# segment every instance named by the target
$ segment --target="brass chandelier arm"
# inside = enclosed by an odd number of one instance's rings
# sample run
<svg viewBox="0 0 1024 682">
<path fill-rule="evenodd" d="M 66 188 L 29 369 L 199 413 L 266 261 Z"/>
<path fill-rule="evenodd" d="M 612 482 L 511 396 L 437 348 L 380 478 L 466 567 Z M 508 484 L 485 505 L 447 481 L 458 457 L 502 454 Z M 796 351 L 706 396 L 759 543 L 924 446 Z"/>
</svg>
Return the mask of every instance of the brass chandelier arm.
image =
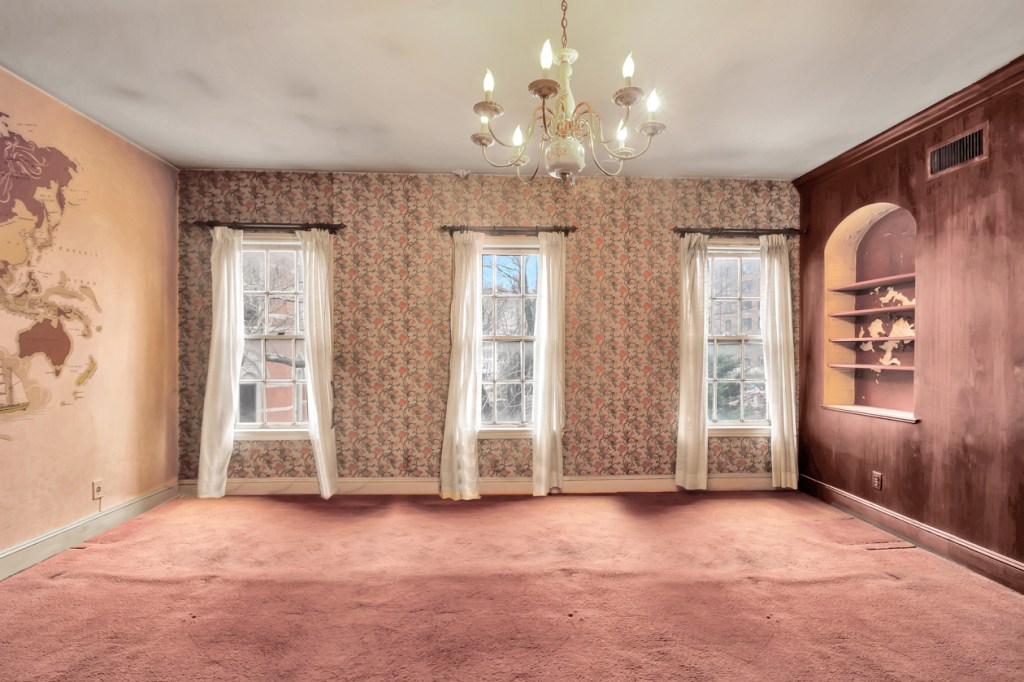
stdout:
<svg viewBox="0 0 1024 682">
<path fill-rule="evenodd" d="M 594 141 L 594 136 L 592 133 L 589 137 L 589 144 L 591 152 L 591 155 L 596 166 L 604 175 L 614 177 L 619 175 L 622 171 L 624 167 L 624 161 L 623 159 L 613 155 L 613 156 L 618 162 L 618 167 L 614 172 L 607 169 L 602 165 L 601 161 L 596 152 Z"/>
<path fill-rule="evenodd" d="M 495 168 L 507 168 L 515 166 L 518 159 L 521 158 L 522 154 L 512 157 L 507 163 L 496 163 L 490 159 L 487 153 L 487 147 L 481 147 L 484 160 L 490 165 Z"/>
<path fill-rule="evenodd" d="M 491 124 L 491 120 L 488 121 L 488 132 L 497 144 L 508 149 L 514 149 L 525 148 L 526 141 L 532 138 L 537 122 L 543 118 L 543 104 L 535 109 L 529 126 L 524 135 L 524 144 L 517 147 L 516 145 L 506 143 L 505 141 L 501 140 L 494 130 Z M 542 138 L 548 134 L 545 128 Z"/>
<path fill-rule="evenodd" d="M 525 184 L 529 184 L 535 179 L 538 174 L 541 158 L 543 157 L 544 145 L 544 141 L 542 137 L 538 144 L 538 153 L 533 172 L 529 178 L 524 178 L 521 173 L 521 168 L 522 164 L 516 165 L 516 172 L 517 178 Z"/>
</svg>

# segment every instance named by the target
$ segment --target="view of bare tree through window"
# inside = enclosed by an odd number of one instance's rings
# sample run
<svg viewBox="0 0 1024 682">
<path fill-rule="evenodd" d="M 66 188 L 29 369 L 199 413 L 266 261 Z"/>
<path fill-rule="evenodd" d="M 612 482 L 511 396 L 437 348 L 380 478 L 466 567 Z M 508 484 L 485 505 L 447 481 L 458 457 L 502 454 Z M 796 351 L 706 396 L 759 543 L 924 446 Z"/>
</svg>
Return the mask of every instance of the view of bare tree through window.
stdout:
<svg viewBox="0 0 1024 682">
<path fill-rule="evenodd" d="M 744 422 L 764 422 L 768 421 L 763 349 L 760 325 L 760 257 L 751 252 L 711 253 L 709 257 L 708 326 L 708 419 L 710 423 Z"/>
<path fill-rule="evenodd" d="M 287 427 L 307 423 L 306 364 L 301 310 L 303 285 L 302 260 L 296 247 L 285 246 L 269 248 L 245 248 L 242 258 L 243 312 L 245 338 L 239 388 L 239 408 L 238 423 L 251 427 Z"/>
<path fill-rule="evenodd" d="M 483 341 L 481 371 L 481 424 L 486 425 L 521 425 L 531 423 L 533 418 L 533 359 L 535 324 L 537 304 L 538 256 L 535 251 L 495 252 L 484 253 L 482 267 L 482 311 Z"/>
</svg>

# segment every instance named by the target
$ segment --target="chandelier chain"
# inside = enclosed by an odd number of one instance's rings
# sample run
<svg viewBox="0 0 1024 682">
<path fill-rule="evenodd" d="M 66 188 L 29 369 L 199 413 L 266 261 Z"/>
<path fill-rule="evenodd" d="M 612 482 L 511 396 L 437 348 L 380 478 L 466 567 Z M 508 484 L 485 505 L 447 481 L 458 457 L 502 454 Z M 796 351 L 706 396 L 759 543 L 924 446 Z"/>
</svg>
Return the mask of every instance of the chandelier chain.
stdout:
<svg viewBox="0 0 1024 682">
<path fill-rule="evenodd" d="M 567 20 L 566 16 L 567 8 L 567 0 L 562 0 L 561 6 L 562 12 L 562 21 L 561 19 L 562 35 L 561 39 L 562 49 L 567 48 L 567 37 L 566 33 L 567 25 Z"/>
</svg>

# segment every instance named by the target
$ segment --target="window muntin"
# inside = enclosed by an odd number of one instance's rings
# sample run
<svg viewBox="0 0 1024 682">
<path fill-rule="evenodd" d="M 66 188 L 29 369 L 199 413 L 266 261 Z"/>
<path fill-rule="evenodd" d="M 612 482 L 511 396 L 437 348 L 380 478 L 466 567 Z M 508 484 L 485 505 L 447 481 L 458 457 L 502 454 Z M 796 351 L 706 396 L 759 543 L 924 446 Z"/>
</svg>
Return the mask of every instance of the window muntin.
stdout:
<svg viewBox="0 0 1024 682">
<path fill-rule="evenodd" d="M 297 242 L 268 243 L 243 240 L 242 281 L 244 344 L 239 386 L 239 412 L 235 423 L 244 430 L 276 430 L 303 429 L 308 428 L 304 328 L 302 316 L 303 296 L 303 278 L 301 253 Z"/>
<path fill-rule="evenodd" d="M 496 248 L 486 248 L 482 257 L 481 306 L 482 339 L 480 416 L 482 427 L 527 427 L 533 422 L 533 362 L 539 265 L 539 254 L 536 248 Z"/>
<path fill-rule="evenodd" d="M 708 342 L 708 422 L 712 424 L 768 424 L 763 347 L 760 325 L 760 257 L 757 248 L 727 249 L 709 249 L 707 308 Z"/>
</svg>

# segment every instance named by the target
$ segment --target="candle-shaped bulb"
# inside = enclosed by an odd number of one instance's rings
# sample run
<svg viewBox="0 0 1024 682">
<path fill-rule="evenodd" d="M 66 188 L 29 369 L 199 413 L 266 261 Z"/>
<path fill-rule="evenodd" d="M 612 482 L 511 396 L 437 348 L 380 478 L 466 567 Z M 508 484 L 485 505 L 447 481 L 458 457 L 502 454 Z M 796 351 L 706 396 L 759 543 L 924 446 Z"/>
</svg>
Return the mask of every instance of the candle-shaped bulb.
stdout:
<svg viewBox="0 0 1024 682">
<path fill-rule="evenodd" d="M 660 99 L 655 89 L 653 89 L 647 99 L 647 109 L 649 113 L 649 119 L 653 121 L 654 114 L 660 105 Z"/>
<path fill-rule="evenodd" d="M 513 146 L 518 147 L 523 146 L 523 134 L 520 126 L 517 126 L 513 134 Z"/>
<path fill-rule="evenodd" d="M 634 74 L 635 66 L 632 55 L 630 52 L 623 63 L 622 72 L 626 88 L 631 86 L 631 80 Z"/>
<path fill-rule="evenodd" d="M 487 101 L 491 101 L 495 85 L 493 76 L 489 68 L 487 70 L 483 82 L 483 86 L 485 93 L 485 98 Z"/>
<path fill-rule="evenodd" d="M 546 40 L 542 48 L 540 59 L 544 78 L 549 77 L 551 68 L 553 61 L 553 55 L 550 40 Z"/>
</svg>

